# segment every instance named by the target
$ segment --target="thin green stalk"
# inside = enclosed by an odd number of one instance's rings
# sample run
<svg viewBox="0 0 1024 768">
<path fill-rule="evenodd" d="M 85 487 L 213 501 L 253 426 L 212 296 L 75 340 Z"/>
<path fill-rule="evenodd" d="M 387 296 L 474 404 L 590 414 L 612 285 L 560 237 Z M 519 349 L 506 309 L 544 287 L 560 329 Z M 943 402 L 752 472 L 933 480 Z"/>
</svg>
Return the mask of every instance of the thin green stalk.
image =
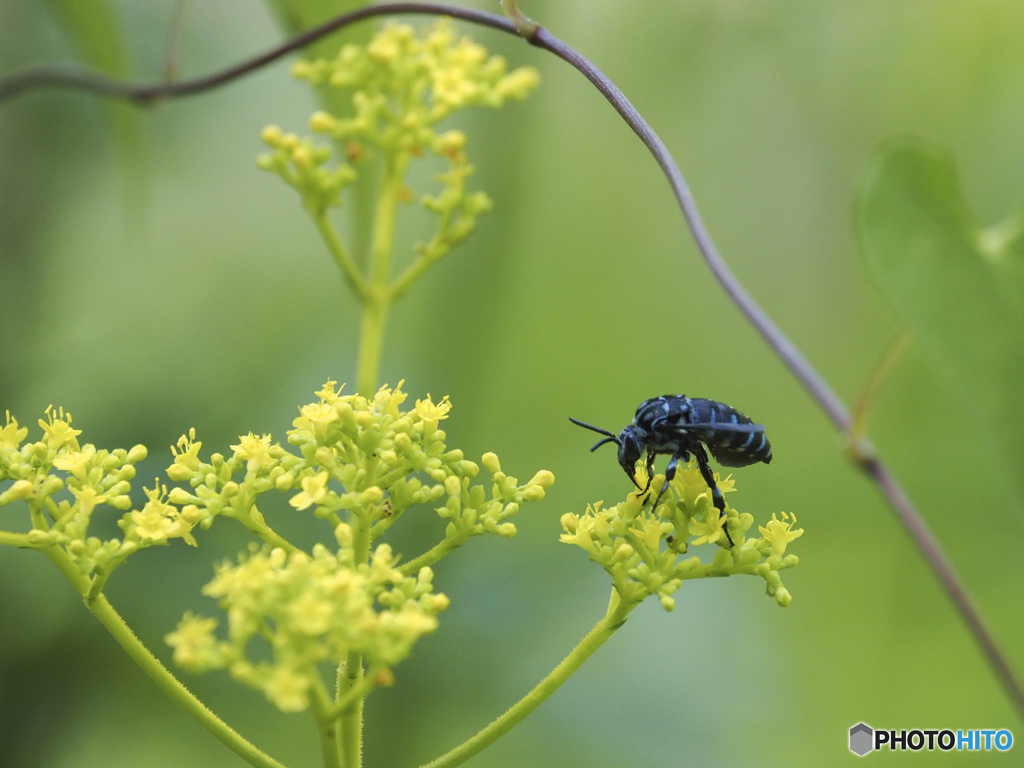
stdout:
<svg viewBox="0 0 1024 768">
<path fill-rule="evenodd" d="M 333 710 L 333 704 L 325 690 L 322 683 L 317 675 L 310 691 L 310 707 L 316 721 L 318 733 L 320 737 L 324 761 L 324 768 L 341 768 L 341 755 L 338 746 L 338 722 Z"/>
<path fill-rule="evenodd" d="M 365 397 L 372 397 L 377 390 L 385 327 L 390 304 L 390 275 L 394 241 L 394 234 L 399 196 L 408 162 L 408 157 L 389 157 L 381 179 L 375 213 L 370 262 L 370 282 L 365 295 L 357 368 L 357 391 Z"/>
<path fill-rule="evenodd" d="M 251 512 L 252 504 L 245 513 L 234 514 L 229 516 L 233 517 L 241 523 L 251 532 L 273 547 L 280 547 L 290 554 L 303 551 L 275 532 L 265 521 L 253 519 Z"/>
<path fill-rule="evenodd" d="M 331 717 L 335 719 L 339 718 L 351 707 L 377 687 L 376 676 L 384 667 L 372 667 L 365 673 L 361 682 L 355 687 L 350 688 L 346 693 L 333 703 L 328 711 Z"/>
<path fill-rule="evenodd" d="M 4 531 L 0 531 L 0 545 L 5 545 L 23 548 L 38 548 L 31 544 L 28 538 L 27 534 L 21 534 Z"/>
<path fill-rule="evenodd" d="M 357 392 L 365 397 L 372 399 L 377 390 L 385 327 L 389 307 L 386 297 L 372 289 L 364 307 L 361 326 L 357 368 Z"/>
<path fill-rule="evenodd" d="M 438 259 L 430 259 L 421 255 L 401 273 L 391 286 L 389 292 L 389 299 L 393 302 L 402 297 L 404 294 Z"/>
<path fill-rule="evenodd" d="M 454 539 L 450 539 L 446 538 L 429 550 L 418 557 L 403 564 L 398 568 L 404 576 L 410 576 L 418 573 L 421 568 L 432 565 L 454 550 L 458 548 L 465 542 L 466 538 Z"/>
<path fill-rule="evenodd" d="M 102 594 L 84 600 L 86 606 L 128 654 L 161 689 L 213 735 L 242 759 L 256 768 L 286 768 L 283 764 L 258 749 L 220 719 L 197 698 L 144 646 Z M 71 564 L 63 551 L 54 546 L 42 550 L 84 598 L 89 594 L 91 581 L 83 575 Z"/>
<path fill-rule="evenodd" d="M 583 639 L 569 655 L 543 680 L 521 700 L 490 724 L 468 740 L 421 768 L 452 768 L 473 757 L 521 722 L 563 684 L 624 622 L 635 604 L 622 602 L 614 589 L 606 615 Z"/>
<path fill-rule="evenodd" d="M 368 295 L 368 288 L 365 280 L 354 260 L 341 243 L 325 212 L 311 217 L 327 247 L 349 285 L 360 300 L 366 302 Z"/>
<path fill-rule="evenodd" d="M 338 734 L 341 765 L 345 768 L 360 768 L 362 755 L 363 704 L 366 695 L 352 692 L 363 689 L 364 673 L 361 652 L 349 652 L 343 665 L 339 670 L 336 702 L 347 702 L 346 706 L 340 714 L 340 726 Z M 369 558 L 370 536 L 368 525 L 362 519 L 355 519 L 355 529 L 353 533 L 354 562 L 358 564 L 367 562 Z"/>
</svg>

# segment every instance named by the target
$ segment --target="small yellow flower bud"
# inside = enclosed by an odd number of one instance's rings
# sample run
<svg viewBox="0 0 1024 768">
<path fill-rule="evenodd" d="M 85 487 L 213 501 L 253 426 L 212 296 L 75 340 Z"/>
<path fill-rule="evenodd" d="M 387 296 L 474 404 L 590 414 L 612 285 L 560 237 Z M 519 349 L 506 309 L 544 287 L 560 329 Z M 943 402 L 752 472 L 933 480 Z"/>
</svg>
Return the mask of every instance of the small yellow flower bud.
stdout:
<svg viewBox="0 0 1024 768">
<path fill-rule="evenodd" d="M 167 474 L 170 479 L 174 481 L 181 482 L 188 481 L 193 475 L 192 470 L 182 464 L 176 464 L 171 465 L 167 470 Z"/>
<path fill-rule="evenodd" d="M 181 488 L 173 488 L 170 492 L 168 499 L 171 504 L 182 505 L 189 504 L 193 499 L 192 495 L 183 489 Z M 237 484 L 236 486 L 236 493 L 237 491 Z"/>
<path fill-rule="evenodd" d="M 517 532 L 516 526 L 512 523 L 504 523 L 499 525 L 497 529 L 500 536 L 509 539 L 513 538 Z"/>
<path fill-rule="evenodd" d="M 48 533 L 37 529 L 34 529 L 28 532 L 27 538 L 30 544 L 37 545 L 42 545 L 48 543 L 50 538 Z"/>
<path fill-rule="evenodd" d="M 788 607 L 792 601 L 792 595 L 783 587 L 779 586 L 775 592 L 775 598 L 779 607 Z"/>
<path fill-rule="evenodd" d="M 659 595 L 659 600 L 662 606 L 666 611 L 670 611 L 674 610 L 675 606 L 675 601 L 671 596 L 665 595 Z"/>
<path fill-rule="evenodd" d="M 545 491 L 540 485 L 530 485 L 523 491 L 522 496 L 524 500 L 532 502 L 542 500 L 545 496 Z"/>
<path fill-rule="evenodd" d="M 577 516 L 571 513 L 566 513 L 560 518 L 560 522 L 564 530 L 570 533 L 576 533 L 577 527 Z"/>
<path fill-rule="evenodd" d="M 399 459 L 395 451 L 389 450 L 380 452 L 380 461 L 389 467 L 394 467 L 399 463 Z"/>
<path fill-rule="evenodd" d="M 283 492 L 288 490 L 293 486 L 295 479 L 294 473 L 288 472 L 277 477 L 275 481 L 275 486 L 278 491 Z"/>
<path fill-rule="evenodd" d="M 310 128 L 314 131 L 320 133 L 329 133 L 336 127 L 337 121 L 333 116 L 326 112 L 322 111 L 317 111 L 310 117 Z"/>
<path fill-rule="evenodd" d="M 353 533 L 351 527 L 346 523 L 340 523 L 334 530 L 334 535 L 340 547 L 347 548 L 351 547 L 353 542 Z"/>
<path fill-rule="evenodd" d="M 239 485 L 233 481 L 229 481 L 223 486 L 222 493 L 225 498 L 231 498 L 235 496 L 239 493 L 240 489 Z"/>
<path fill-rule="evenodd" d="M 148 455 L 148 451 L 146 447 L 140 444 L 133 447 L 129 452 L 127 456 L 127 462 L 133 464 L 144 460 Z"/>
<path fill-rule="evenodd" d="M 126 495 L 119 495 L 110 499 L 107 503 L 116 509 L 124 511 L 131 509 L 132 505 L 130 497 Z"/>
<path fill-rule="evenodd" d="M 624 561 L 631 557 L 634 553 L 634 549 L 630 544 L 622 543 L 616 550 L 614 554 L 614 561 L 619 562 Z"/>
<path fill-rule="evenodd" d="M 376 674 L 373 680 L 375 686 L 382 687 L 387 687 L 393 685 L 395 681 L 394 674 L 388 669 L 383 669 Z"/>
<path fill-rule="evenodd" d="M 194 525 L 201 521 L 203 517 L 202 509 L 193 504 L 187 504 L 182 510 L 181 514 L 183 519 L 189 524 Z"/>
<path fill-rule="evenodd" d="M 440 593 L 432 596 L 431 603 L 431 609 L 436 613 L 442 612 L 448 608 L 450 604 L 450 599 L 444 594 Z"/>
<path fill-rule="evenodd" d="M 467 142 L 467 138 L 465 133 L 459 130 L 450 130 L 436 138 L 435 151 L 440 154 L 449 155 L 454 154 L 465 147 Z"/>
<path fill-rule="evenodd" d="M 492 475 L 500 472 L 501 470 L 499 459 L 494 453 L 488 452 L 482 456 L 481 462 L 484 466 Z"/>
<path fill-rule="evenodd" d="M 43 483 L 41 490 L 41 495 L 45 496 L 49 496 L 56 493 L 64 488 L 64 483 L 61 478 L 54 476 L 49 476 Z"/>
<path fill-rule="evenodd" d="M 282 138 L 282 131 L 277 125 L 269 125 L 262 130 L 261 134 L 261 138 L 264 143 L 274 148 L 278 147 Z"/>
<path fill-rule="evenodd" d="M 134 542 L 124 542 L 120 547 L 120 553 L 126 556 L 132 554 L 138 550 L 138 543 Z"/>
<path fill-rule="evenodd" d="M 296 166 L 303 167 L 307 167 L 311 165 L 313 158 L 308 148 L 300 145 L 300 146 L 294 148 L 291 153 L 291 159 Z"/>
<path fill-rule="evenodd" d="M 328 446 L 322 446 L 316 450 L 315 455 L 316 461 L 321 465 L 327 468 L 333 468 L 337 466 L 337 462 L 333 451 Z"/>
<path fill-rule="evenodd" d="M 537 485 L 545 489 L 550 487 L 554 484 L 555 480 L 554 474 L 547 470 L 540 470 L 528 483 L 528 485 Z"/>
<path fill-rule="evenodd" d="M 445 489 L 449 496 L 460 496 L 462 487 L 459 478 L 455 476 L 449 476 L 444 483 Z"/>
<path fill-rule="evenodd" d="M 369 428 L 373 423 L 373 416 L 370 412 L 363 411 L 356 415 L 355 419 L 357 426 L 363 429 Z"/>
<path fill-rule="evenodd" d="M 363 503 L 374 504 L 379 503 L 383 498 L 383 492 L 378 486 L 372 486 L 364 491 L 362 494 Z"/>
<path fill-rule="evenodd" d="M 12 501 L 26 499 L 32 495 L 33 490 L 33 486 L 31 482 L 26 480 L 19 480 L 13 484 L 3 496 Z"/>
</svg>

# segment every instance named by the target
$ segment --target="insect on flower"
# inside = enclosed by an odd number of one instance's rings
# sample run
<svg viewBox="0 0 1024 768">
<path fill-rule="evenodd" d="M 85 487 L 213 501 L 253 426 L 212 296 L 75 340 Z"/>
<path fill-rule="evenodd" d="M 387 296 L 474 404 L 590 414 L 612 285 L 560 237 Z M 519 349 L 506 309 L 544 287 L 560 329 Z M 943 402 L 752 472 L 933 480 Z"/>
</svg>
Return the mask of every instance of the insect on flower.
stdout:
<svg viewBox="0 0 1024 768">
<path fill-rule="evenodd" d="M 572 423 L 606 436 L 592 447 L 591 452 L 607 443 L 615 443 L 618 448 L 618 462 L 634 484 L 639 488 L 635 475 L 635 465 L 646 451 L 647 486 L 640 490 L 645 492 L 650 487 L 656 454 L 672 455 L 665 472 L 666 480 L 654 503 L 655 509 L 674 477 L 680 461 L 687 462 L 692 454 L 704 479 L 711 491 L 713 503 L 721 515 L 725 515 L 725 503 L 708 463 L 707 449 L 719 464 L 726 467 L 743 467 L 759 462 L 771 463 L 772 451 L 763 425 L 753 423 L 749 417 L 724 403 L 702 398 L 691 398 L 684 395 L 665 395 L 644 401 L 638 408 L 632 421 L 618 435 L 572 418 Z M 733 543 L 726 526 L 726 537 Z"/>
</svg>

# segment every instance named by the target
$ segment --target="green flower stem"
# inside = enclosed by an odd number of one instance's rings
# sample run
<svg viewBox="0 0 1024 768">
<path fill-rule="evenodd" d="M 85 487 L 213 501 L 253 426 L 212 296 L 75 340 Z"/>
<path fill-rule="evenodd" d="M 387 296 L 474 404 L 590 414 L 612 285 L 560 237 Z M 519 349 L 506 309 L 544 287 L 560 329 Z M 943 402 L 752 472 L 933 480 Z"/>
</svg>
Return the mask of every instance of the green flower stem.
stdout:
<svg viewBox="0 0 1024 768">
<path fill-rule="evenodd" d="M 365 674 L 361 682 L 357 686 L 352 687 L 331 706 L 329 713 L 332 718 L 340 718 L 350 708 L 357 703 L 378 686 L 375 680 L 377 674 L 382 671 L 383 667 L 371 667 Z"/>
<path fill-rule="evenodd" d="M 142 643 L 134 634 L 102 594 L 85 600 L 86 606 L 128 654 L 159 687 L 214 736 L 241 758 L 256 768 L 286 768 L 283 764 L 258 749 L 220 719 L 190 692 Z M 62 550 L 54 545 L 42 550 L 85 599 L 92 583 L 74 567 Z"/>
<path fill-rule="evenodd" d="M 521 722 L 563 684 L 624 622 L 636 603 L 621 602 L 617 591 L 613 590 L 607 613 L 576 647 L 553 671 L 522 699 L 490 724 L 468 740 L 447 753 L 421 768 L 452 768 L 473 757 Z"/>
<path fill-rule="evenodd" d="M 318 733 L 320 737 L 324 762 L 324 768 L 340 768 L 342 758 L 338 743 L 338 721 L 333 712 L 333 706 L 317 674 L 310 690 L 310 707 L 316 721 Z"/>
<path fill-rule="evenodd" d="M 290 554 L 303 551 L 272 530 L 265 522 L 261 522 L 252 518 L 251 514 L 247 512 L 234 515 L 228 515 L 236 519 L 245 526 L 248 530 L 273 547 L 280 547 Z"/>
<path fill-rule="evenodd" d="M 657 569 L 657 565 L 653 556 L 647 545 L 642 541 L 631 531 L 627 530 L 625 534 L 626 540 L 640 556 L 643 562 L 653 569 Z"/>
<path fill-rule="evenodd" d="M 338 265 L 350 287 L 361 301 L 366 302 L 368 297 L 368 287 L 364 278 L 351 256 L 341 243 L 325 212 L 312 217 L 317 228 L 335 261 Z"/>
<path fill-rule="evenodd" d="M 404 154 L 389 157 L 381 180 L 375 213 L 370 262 L 370 282 L 365 295 L 357 367 L 357 391 L 365 397 L 372 398 L 377 389 L 385 326 L 390 305 L 390 291 L 389 286 L 395 224 L 400 192 L 409 160 Z"/>
<path fill-rule="evenodd" d="M 339 743 L 338 750 L 341 756 L 341 765 L 345 768 L 360 768 L 362 755 L 363 703 L 365 696 L 363 691 L 364 673 L 361 652 L 349 652 L 344 663 L 338 672 L 338 687 L 336 703 L 346 702 L 345 708 L 341 708 L 340 728 L 338 732 Z M 367 562 L 369 558 L 370 534 L 367 523 L 362 519 L 354 517 L 353 544 L 354 562 L 358 564 Z"/>
<path fill-rule="evenodd" d="M 43 513 L 39 502 L 30 502 L 30 518 L 34 528 L 45 532 L 50 530 L 50 526 L 47 522 Z"/>
<path fill-rule="evenodd" d="M 403 271 L 390 287 L 389 298 L 393 302 L 402 297 L 407 290 L 435 263 L 441 258 L 429 258 L 421 255 Z"/>
<path fill-rule="evenodd" d="M 0 545 L 13 546 L 23 548 L 38 548 L 29 541 L 27 534 L 21 534 L 4 531 L 0 531 Z"/>
<path fill-rule="evenodd" d="M 461 536 L 456 538 L 447 538 L 420 556 L 400 566 L 399 569 L 405 577 L 418 573 L 421 568 L 432 565 L 448 554 L 461 546 L 469 536 Z"/>
</svg>

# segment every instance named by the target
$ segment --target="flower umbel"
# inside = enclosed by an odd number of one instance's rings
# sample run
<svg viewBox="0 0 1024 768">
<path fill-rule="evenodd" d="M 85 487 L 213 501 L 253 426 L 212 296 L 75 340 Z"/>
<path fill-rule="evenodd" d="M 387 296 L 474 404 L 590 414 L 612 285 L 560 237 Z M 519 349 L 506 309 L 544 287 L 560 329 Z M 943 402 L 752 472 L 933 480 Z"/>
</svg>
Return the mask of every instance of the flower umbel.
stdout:
<svg viewBox="0 0 1024 768">
<path fill-rule="evenodd" d="M 766 527 L 759 528 L 763 538 L 747 539 L 745 535 L 753 525 L 753 515 L 738 512 L 727 503 L 724 516 L 713 506 L 708 488 L 693 461 L 688 468 L 678 472 L 668 494 L 656 511 L 650 507 L 652 494 L 634 492 L 616 506 L 605 509 L 600 502 L 588 507 L 583 515 L 568 513 L 561 520 L 564 531 L 560 540 L 581 547 L 610 574 L 619 597 L 628 604 L 637 604 L 650 595 L 657 595 L 666 611 L 674 607 L 673 593 L 687 580 L 745 574 L 765 578 L 767 592 L 782 607 L 789 605 L 792 597 L 782 584 L 778 572 L 793 567 L 799 563 L 795 554 L 782 557 L 788 544 L 803 534 L 803 529 L 794 530 L 795 517 L 782 512 L 781 522 L 774 514 Z M 707 543 L 718 545 L 719 549 L 710 563 L 703 563 L 699 557 L 681 558 L 691 547 Z M 725 493 L 736 489 L 730 477 L 721 481 L 716 474 L 716 481 Z M 659 475 L 653 479 L 652 487 L 657 490 L 665 479 Z M 727 525 L 735 545 L 730 547 L 724 531 Z M 638 480 L 644 485 L 643 470 L 638 466 Z"/>
<path fill-rule="evenodd" d="M 408 396 L 400 387 L 383 386 L 371 397 L 341 394 L 334 381 L 328 381 L 310 404 L 301 407 L 288 436 L 291 452 L 268 436 L 241 436 L 230 457 L 213 454 L 207 461 L 200 454 L 194 431 L 179 441 L 168 475 L 190 487 L 149 491 L 150 503 L 141 511 L 126 515 L 123 525 L 133 541 L 161 544 L 174 535 L 187 536 L 192 525 L 210 526 L 218 517 L 235 518 L 265 541 L 235 562 L 222 564 L 204 592 L 219 599 L 228 616 L 227 640 L 213 637 L 214 622 L 188 614 L 166 640 L 175 648 L 175 662 L 198 671 L 220 668 L 259 690 L 285 712 L 310 707 L 310 689 L 319 685 L 317 664 L 359 654 L 382 681 L 394 679 L 388 669 L 406 657 L 419 637 L 434 630 L 449 598 L 433 592 L 429 566 L 474 536 L 487 533 L 510 539 L 517 532 L 511 519 L 524 503 L 541 500 L 555 477 L 544 469 L 522 484 L 502 471 L 498 457 L 489 452 L 480 459 L 491 478 L 487 485 L 472 483 L 482 469 L 459 450 L 449 450 L 439 423 L 449 417 L 452 405 L 446 396 L 436 403 L 428 396 L 403 409 Z M 310 509 L 328 524 L 330 547 L 318 545 L 306 553 L 275 534 L 255 506 L 259 496 L 270 491 L 291 494 L 290 506 L 299 511 Z M 413 506 L 430 503 L 448 524 L 443 541 L 420 556 L 402 564 L 387 544 L 373 544 Z M 273 660 L 254 660 L 254 647 L 269 642 Z"/>
</svg>

